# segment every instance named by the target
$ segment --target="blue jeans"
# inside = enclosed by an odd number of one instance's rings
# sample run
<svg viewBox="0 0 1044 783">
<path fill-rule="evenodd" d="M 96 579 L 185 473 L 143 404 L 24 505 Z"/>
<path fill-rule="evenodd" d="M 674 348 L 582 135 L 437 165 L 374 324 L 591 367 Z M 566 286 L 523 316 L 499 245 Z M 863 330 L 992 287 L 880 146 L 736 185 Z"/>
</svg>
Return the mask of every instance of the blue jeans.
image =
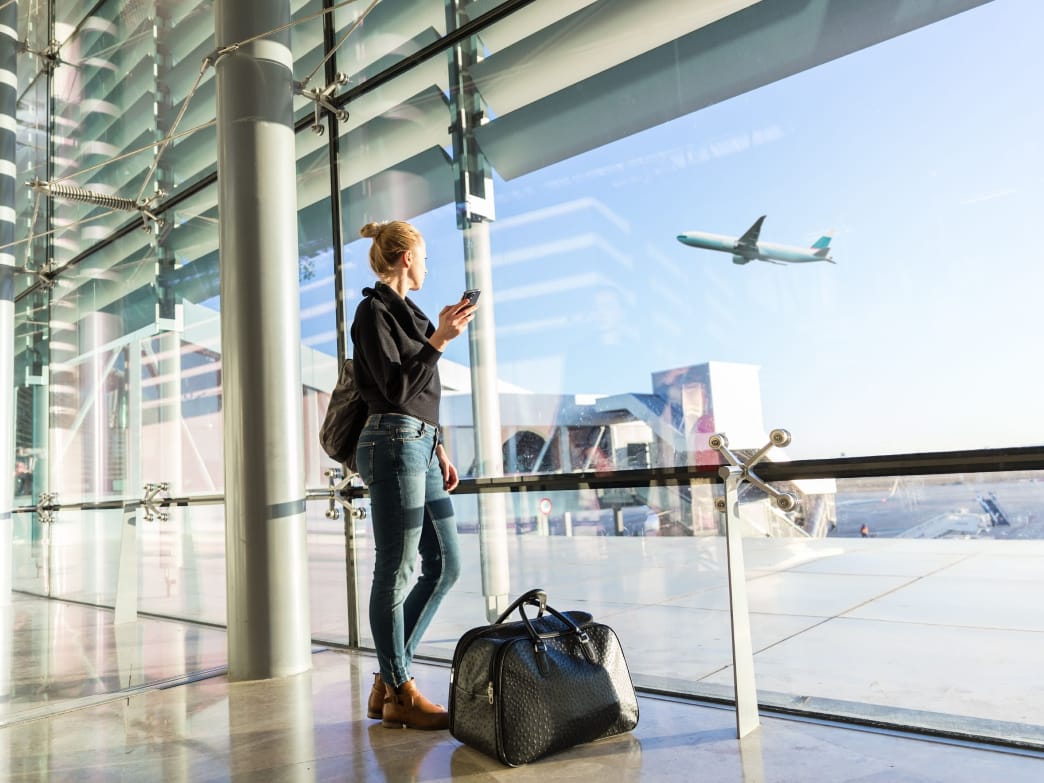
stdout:
<svg viewBox="0 0 1044 783">
<path fill-rule="evenodd" d="M 382 680 L 396 687 L 408 681 L 414 652 L 438 607 L 460 574 L 460 555 L 453 508 L 435 452 L 436 428 L 417 418 L 401 414 L 374 414 L 369 417 L 360 436 L 356 454 L 358 472 L 369 489 L 375 556 L 375 563 L 369 605 L 369 617 Z M 420 574 L 410 587 L 419 553 Z"/>
</svg>

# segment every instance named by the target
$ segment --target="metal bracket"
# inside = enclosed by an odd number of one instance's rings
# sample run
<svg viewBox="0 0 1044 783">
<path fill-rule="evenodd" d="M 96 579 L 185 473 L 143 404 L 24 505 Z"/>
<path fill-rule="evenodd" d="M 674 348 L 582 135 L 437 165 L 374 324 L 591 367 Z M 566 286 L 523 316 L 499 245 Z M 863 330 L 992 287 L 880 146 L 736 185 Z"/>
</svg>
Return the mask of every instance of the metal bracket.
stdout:
<svg viewBox="0 0 1044 783">
<path fill-rule="evenodd" d="M 336 520 L 340 518 L 340 512 L 338 506 L 343 507 L 347 515 L 356 520 L 366 519 L 366 509 L 353 506 L 343 495 L 343 490 L 349 486 L 354 474 L 343 476 L 341 468 L 332 468 L 323 472 L 328 479 L 328 485 L 330 492 L 329 507 L 325 514 L 326 518 Z"/>
<path fill-rule="evenodd" d="M 158 238 L 169 226 L 166 220 L 154 213 L 153 208 L 156 202 L 166 197 L 166 191 L 159 190 L 147 199 L 143 199 L 136 202 L 136 207 L 143 221 L 142 230 Z"/>
<path fill-rule="evenodd" d="M 770 441 L 745 462 L 728 448 L 728 441 L 724 434 L 716 433 L 709 438 L 708 445 L 723 455 L 729 464 L 721 467 L 718 472 L 724 482 L 724 495 L 714 500 L 717 510 L 725 515 L 725 539 L 729 590 L 737 737 L 742 739 L 757 729 L 760 723 L 755 676 L 753 644 L 751 635 L 742 536 L 738 515 L 739 486 L 746 479 L 772 497 L 782 510 L 791 510 L 796 503 L 793 496 L 770 487 L 758 478 L 751 470 L 773 446 L 783 447 L 790 443 L 790 434 L 786 430 L 776 429 L 770 433 Z"/>
<path fill-rule="evenodd" d="M 38 285 L 43 288 L 48 290 L 53 289 L 56 284 L 56 280 L 55 276 L 57 269 L 57 265 L 53 260 L 49 260 L 42 265 L 37 269 L 26 266 L 21 269 L 27 274 L 35 277 Z"/>
<path fill-rule="evenodd" d="M 169 488 L 169 483 L 164 482 L 160 483 L 148 483 L 144 485 L 144 496 L 141 502 L 143 509 L 143 520 L 149 522 L 156 520 L 164 523 L 170 518 L 168 513 L 159 509 L 170 501 L 169 495 L 159 500 L 157 496 L 161 493 L 167 495 Z"/>
<path fill-rule="evenodd" d="M 36 510 L 39 518 L 39 522 L 43 525 L 53 524 L 56 520 L 57 506 L 57 493 L 47 492 L 41 492 L 39 495 Z"/>
<path fill-rule="evenodd" d="M 325 132 L 325 127 L 321 122 L 321 109 L 325 108 L 341 122 L 347 121 L 350 113 L 345 109 L 337 107 L 331 100 L 333 95 L 340 86 L 348 84 L 350 80 L 347 74 L 338 72 L 333 82 L 327 86 L 309 89 L 305 89 L 301 83 L 294 83 L 295 93 L 312 100 L 314 105 L 313 123 L 310 127 L 312 131 L 321 137 Z"/>
<path fill-rule="evenodd" d="M 772 498 L 780 509 L 786 512 L 794 509 L 797 501 L 794 495 L 777 490 L 764 482 L 752 472 L 752 468 L 761 461 L 772 447 L 786 447 L 791 441 L 791 434 L 785 429 L 775 429 L 770 432 L 769 442 L 745 462 L 728 448 L 728 440 L 722 432 L 711 435 L 708 441 L 709 447 L 719 452 L 732 466 L 740 471 L 738 484 L 745 480 L 756 486 Z M 727 508 L 727 499 L 723 497 L 715 499 L 716 510 L 725 514 Z M 718 471 L 722 478 L 727 480 L 732 472 L 727 466 Z"/>
<path fill-rule="evenodd" d="M 61 48 L 62 44 L 56 40 L 51 40 L 45 49 L 41 50 L 35 50 L 31 48 L 27 39 L 18 43 L 17 50 L 20 53 L 25 53 L 40 57 L 43 62 L 44 69 L 51 75 L 55 68 L 65 63 L 61 58 Z"/>
</svg>

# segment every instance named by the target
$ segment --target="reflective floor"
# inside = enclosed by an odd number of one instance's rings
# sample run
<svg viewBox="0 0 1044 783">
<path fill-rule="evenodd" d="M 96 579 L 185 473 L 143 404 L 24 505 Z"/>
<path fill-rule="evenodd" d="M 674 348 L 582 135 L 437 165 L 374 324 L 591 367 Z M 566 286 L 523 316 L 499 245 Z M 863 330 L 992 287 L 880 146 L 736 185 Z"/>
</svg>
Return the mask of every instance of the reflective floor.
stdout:
<svg viewBox="0 0 1044 783">
<path fill-rule="evenodd" d="M 666 699 L 640 698 L 640 722 L 634 733 L 573 749 L 513 771 L 456 741 L 446 733 L 386 729 L 365 717 L 365 702 L 375 665 L 371 656 L 326 650 L 314 653 L 312 672 L 285 680 L 230 684 L 224 673 L 224 634 L 219 630 L 150 619 L 114 629 L 109 611 L 18 595 L 2 610 L 0 659 L 0 781 L 366 781 L 593 781 L 1039 781 L 1044 779 L 1044 760 L 1038 757 L 764 716 L 760 729 L 740 742 L 735 737 L 735 718 L 732 710 Z M 449 671 L 444 666 L 417 666 L 418 682 L 432 696 L 446 693 Z"/>
</svg>

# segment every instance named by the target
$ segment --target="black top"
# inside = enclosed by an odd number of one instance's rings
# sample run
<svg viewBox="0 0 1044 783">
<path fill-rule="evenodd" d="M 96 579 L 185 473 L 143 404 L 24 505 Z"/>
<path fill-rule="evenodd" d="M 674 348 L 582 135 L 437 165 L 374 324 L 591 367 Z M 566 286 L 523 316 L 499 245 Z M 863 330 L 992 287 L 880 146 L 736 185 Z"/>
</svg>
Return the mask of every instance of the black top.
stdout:
<svg viewBox="0 0 1044 783">
<path fill-rule="evenodd" d="M 350 332 L 354 348 L 353 353 L 356 382 L 361 396 L 367 403 L 371 414 L 390 413 L 408 414 L 438 427 L 441 386 L 437 363 L 442 354 L 429 343 L 427 338 L 435 331 L 434 325 L 415 303 L 398 295 L 392 288 L 381 282 L 376 282 L 373 288 L 363 288 L 363 299 L 357 308 Z"/>
</svg>

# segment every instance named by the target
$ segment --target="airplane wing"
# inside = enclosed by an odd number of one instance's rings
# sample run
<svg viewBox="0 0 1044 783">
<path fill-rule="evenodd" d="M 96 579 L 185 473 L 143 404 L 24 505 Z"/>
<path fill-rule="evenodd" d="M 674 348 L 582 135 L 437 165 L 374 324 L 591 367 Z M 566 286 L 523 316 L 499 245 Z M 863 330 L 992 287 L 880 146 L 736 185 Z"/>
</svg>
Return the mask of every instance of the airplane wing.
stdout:
<svg viewBox="0 0 1044 783">
<path fill-rule="evenodd" d="M 738 240 L 737 244 L 742 247 L 751 249 L 755 249 L 758 241 L 762 224 L 766 216 L 762 214 L 755 222 Z"/>
</svg>

